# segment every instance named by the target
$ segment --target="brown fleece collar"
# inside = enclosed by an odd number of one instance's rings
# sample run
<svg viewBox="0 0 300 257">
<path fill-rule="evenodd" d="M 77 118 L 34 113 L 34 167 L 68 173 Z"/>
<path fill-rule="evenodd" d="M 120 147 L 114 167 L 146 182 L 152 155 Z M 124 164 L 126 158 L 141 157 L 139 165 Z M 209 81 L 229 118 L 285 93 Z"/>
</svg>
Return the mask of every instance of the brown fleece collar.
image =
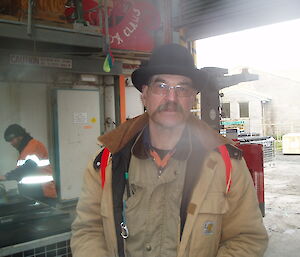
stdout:
<svg viewBox="0 0 300 257">
<path fill-rule="evenodd" d="M 147 125 L 149 118 L 147 112 L 141 115 L 127 121 L 119 126 L 115 129 L 99 137 L 98 138 L 99 142 L 109 149 L 111 153 L 115 153 L 122 149 L 129 141 Z M 227 144 L 234 144 L 231 140 L 222 136 L 214 130 L 208 126 L 205 122 L 200 120 L 191 114 L 188 120 L 187 124 L 190 128 L 191 134 L 195 137 L 200 141 L 207 151 L 211 151 L 220 145 Z"/>
<path fill-rule="evenodd" d="M 115 153 L 122 149 L 138 132 L 142 130 L 144 126 L 148 123 L 148 115 L 149 114 L 145 113 L 132 119 L 128 120 L 124 123 L 123 123 L 115 129 L 99 137 L 98 136 L 98 141 L 110 150 L 111 153 Z"/>
</svg>

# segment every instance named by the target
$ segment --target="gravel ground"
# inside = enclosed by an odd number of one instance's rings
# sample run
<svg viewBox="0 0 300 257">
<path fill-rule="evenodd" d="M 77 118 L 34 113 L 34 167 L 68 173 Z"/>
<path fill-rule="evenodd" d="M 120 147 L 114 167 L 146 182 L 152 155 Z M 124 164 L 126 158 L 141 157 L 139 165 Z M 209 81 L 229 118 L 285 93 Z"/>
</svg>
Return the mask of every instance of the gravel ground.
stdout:
<svg viewBox="0 0 300 257">
<path fill-rule="evenodd" d="M 267 164 L 264 171 L 265 173 L 265 200 L 266 214 L 264 218 L 264 222 L 269 234 L 269 245 L 264 257 L 300 257 L 300 155 L 287 155 L 277 154 L 273 165 Z"/>
</svg>

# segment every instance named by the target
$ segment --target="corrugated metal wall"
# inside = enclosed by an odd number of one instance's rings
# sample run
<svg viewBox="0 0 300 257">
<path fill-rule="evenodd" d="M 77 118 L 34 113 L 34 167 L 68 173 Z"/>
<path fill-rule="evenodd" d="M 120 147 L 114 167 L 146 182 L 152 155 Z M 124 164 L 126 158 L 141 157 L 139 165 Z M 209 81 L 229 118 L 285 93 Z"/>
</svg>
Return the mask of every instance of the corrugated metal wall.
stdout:
<svg viewBox="0 0 300 257">
<path fill-rule="evenodd" d="M 181 0 L 179 7 L 180 16 L 174 17 L 173 23 L 176 28 L 186 28 L 186 36 L 189 40 L 193 40 L 231 32 L 268 24 L 293 19 L 300 18 L 300 0 Z"/>
</svg>

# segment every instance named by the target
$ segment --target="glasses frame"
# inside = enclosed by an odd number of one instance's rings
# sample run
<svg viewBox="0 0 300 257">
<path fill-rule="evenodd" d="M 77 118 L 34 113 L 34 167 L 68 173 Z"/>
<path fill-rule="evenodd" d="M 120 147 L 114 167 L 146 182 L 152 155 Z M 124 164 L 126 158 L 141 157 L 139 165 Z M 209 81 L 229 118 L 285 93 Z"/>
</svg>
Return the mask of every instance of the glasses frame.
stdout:
<svg viewBox="0 0 300 257">
<path fill-rule="evenodd" d="M 152 82 L 154 83 L 149 83 L 149 86 L 153 94 L 162 96 L 166 96 L 169 94 L 171 89 L 174 89 L 174 91 L 177 97 L 189 97 L 193 95 L 196 91 L 195 89 L 188 85 L 185 87 L 181 85 L 169 86 L 167 83 L 163 82 Z M 185 91 L 179 91 L 179 89 L 183 89 L 181 88 L 188 89 Z M 158 87 L 162 85 L 166 86 L 163 88 L 160 88 Z M 157 92 L 160 90 L 161 89 L 161 92 Z M 159 86 L 156 86 L 157 85 Z M 182 94 L 183 93 L 185 94 Z"/>
</svg>

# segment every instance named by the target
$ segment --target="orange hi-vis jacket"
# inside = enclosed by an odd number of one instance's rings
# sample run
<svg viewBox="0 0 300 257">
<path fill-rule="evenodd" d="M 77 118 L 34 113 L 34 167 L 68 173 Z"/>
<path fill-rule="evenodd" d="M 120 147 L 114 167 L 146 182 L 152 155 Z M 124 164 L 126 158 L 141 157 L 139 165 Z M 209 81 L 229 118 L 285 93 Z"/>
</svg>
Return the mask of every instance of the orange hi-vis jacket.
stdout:
<svg viewBox="0 0 300 257">
<path fill-rule="evenodd" d="M 21 166 L 28 158 L 28 157 L 33 156 L 39 161 L 43 164 L 37 166 L 39 166 L 39 172 L 43 175 L 49 175 L 53 176 L 53 172 L 49 160 L 48 152 L 45 146 L 39 141 L 33 138 L 28 143 L 25 147 L 21 152 L 17 162 L 17 166 Z M 44 196 L 50 198 L 56 198 L 57 196 L 56 188 L 54 180 L 42 184 L 42 188 Z"/>
</svg>

